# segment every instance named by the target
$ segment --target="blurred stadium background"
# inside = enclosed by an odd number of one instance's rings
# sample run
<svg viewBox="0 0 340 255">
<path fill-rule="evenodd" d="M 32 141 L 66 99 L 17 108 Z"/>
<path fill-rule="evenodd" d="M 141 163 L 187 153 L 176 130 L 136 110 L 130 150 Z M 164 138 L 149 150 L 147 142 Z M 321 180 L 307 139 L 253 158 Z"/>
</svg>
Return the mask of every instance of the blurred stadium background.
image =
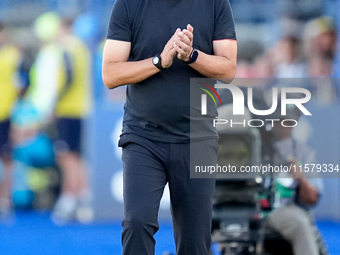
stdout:
<svg viewBox="0 0 340 255">
<path fill-rule="evenodd" d="M 88 44 L 92 54 L 92 94 L 94 102 L 90 117 L 86 121 L 83 150 L 90 173 L 90 185 L 93 197 L 92 202 L 91 221 L 85 225 L 77 224 L 70 224 L 66 226 L 55 226 L 48 217 L 61 181 L 56 170 L 50 169 L 34 169 L 16 165 L 14 176 L 13 194 L 15 213 L 10 220 L 0 224 L 0 254 L 120 254 L 120 221 L 122 217 L 122 165 L 120 161 L 120 151 L 116 146 L 120 131 L 125 91 L 121 88 L 111 91 L 107 90 L 101 81 L 101 49 L 114 0 L 0 0 L 0 21 L 6 24 L 10 41 L 18 45 L 26 52 L 32 62 L 39 47 L 32 30 L 32 25 L 36 17 L 47 11 L 55 11 L 65 17 L 75 18 L 74 30 L 77 35 Z M 310 21 L 322 16 L 331 17 L 337 30 L 337 49 L 340 44 L 340 0 L 230 0 L 234 13 L 239 45 L 239 64 L 238 77 L 243 78 L 267 77 L 273 74 L 271 63 L 267 61 L 269 52 L 281 50 L 279 42 L 287 35 L 292 35 L 294 28 L 304 27 Z M 313 118 L 309 124 L 314 134 L 306 140 L 324 162 L 340 164 L 340 113 L 339 88 L 333 88 L 337 97 L 333 100 L 326 100 L 327 104 L 312 104 Z M 319 226 L 329 247 L 330 254 L 340 254 L 340 249 L 337 244 L 340 237 L 340 179 L 325 179 L 325 193 L 315 211 Z M 158 234 L 156 255 L 168 249 L 174 252 L 169 211 L 169 198 L 166 192 L 160 211 L 161 229 Z M 340 78 L 340 51 L 337 50 L 329 68 L 322 77 Z M 302 40 L 303 28 L 297 36 Z M 299 74 L 293 74 L 293 78 L 297 78 Z"/>
</svg>

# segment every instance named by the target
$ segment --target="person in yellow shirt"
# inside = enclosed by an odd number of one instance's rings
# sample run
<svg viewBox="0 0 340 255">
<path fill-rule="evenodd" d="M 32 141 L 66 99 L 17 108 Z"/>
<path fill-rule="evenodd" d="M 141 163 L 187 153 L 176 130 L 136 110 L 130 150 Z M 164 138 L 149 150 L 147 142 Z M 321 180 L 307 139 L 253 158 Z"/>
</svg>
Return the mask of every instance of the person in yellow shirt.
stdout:
<svg viewBox="0 0 340 255">
<path fill-rule="evenodd" d="M 84 206 L 88 209 L 89 193 L 87 173 L 81 154 L 82 120 L 86 118 L 91 107 L 90 92 L 91 73 L 90 58 L 90 53 L 86 45 L 72 34 L 72 21 L 68 19 L 61 19 L 55 12 L 47 12 L 38 17 L 34 24 L 35 33 L 43 44 L 37 56 L 32 72 L 32 88 L 29 94 L 32 101 L 35 106 L 41 114 L 41 121 L 45 122 L 53 116 L 55 119 L 58 135 L 54 145 L 56 154 L 56 161 L 61 170 L 62 176 L 61 193 L 55 204 L 52 214 L 52 220 L 58 223 L 62 223 L 75 220 L 86 220 L 83 215 L 89 216 L 89 212 L 83 213 Z"/>
<path fill-rule="evenodd" d="M 53 214 L 53 219 L 60 220 L 71 220 L 75 217 L 78 221 L 87 220 L 88 213 L 84 214 L 82 210 L 88 206 L 89 198 L 89 192 L 86 167 L 81 156 L 81 144 L 83 121 L 88 115 L 91 107 L 90 93 L 91 71 L 90 58 L 90 53 L 87 46 L 79 39 L 72 34 L 72 19 L 62 19 L 59 39 L 59 43 L 64 51 L 63 55 L 64 69 L 64 79 L 59 85 L 58 92 L 58 96 L 55 108 L 55 112 L 58 134 L 58 139 L 55 145 L 58 163 L 62 170 L 64 181 L 63 181 L 61 194 L 55 206 Z"/>
</svg>

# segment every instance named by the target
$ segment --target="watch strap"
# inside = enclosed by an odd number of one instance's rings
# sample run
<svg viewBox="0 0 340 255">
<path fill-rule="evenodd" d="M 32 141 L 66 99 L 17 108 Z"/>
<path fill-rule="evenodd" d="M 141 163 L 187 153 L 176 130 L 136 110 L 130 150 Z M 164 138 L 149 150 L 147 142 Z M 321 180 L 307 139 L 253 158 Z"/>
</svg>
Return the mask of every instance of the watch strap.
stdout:
<svg viewBox="0 0 340 255">
<path fill-rule="evenodd" d="M 197 59 L 198 55 L 198 53 L 197 49 L 194 48 L 190 55 L 189 60 L 187 61 L 182 61 L 188 64 L 194 63 Z"/>
<path fill-rule="evenodd" d="M 153 58 L 152 63 L 153 61 L 153 64 L 160 70 L 162 70 L 167 69 L 163 67 L 162 64 L 162 60 L 160 54 L 156 54 Z M 155 64 L 155 58 L 158 58 L 158 60 Z"/>
</svg>

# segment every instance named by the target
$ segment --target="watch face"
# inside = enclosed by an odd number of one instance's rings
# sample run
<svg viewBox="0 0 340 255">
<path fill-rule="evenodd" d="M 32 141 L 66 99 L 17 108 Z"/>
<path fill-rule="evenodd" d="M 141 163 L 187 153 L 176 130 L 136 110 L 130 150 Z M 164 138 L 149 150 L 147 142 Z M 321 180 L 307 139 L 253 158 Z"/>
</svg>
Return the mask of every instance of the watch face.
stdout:
<svg viewBox="0 0 340 255">
<path fill-rule="evenodd" d="M 197 60 L 198 54 L 197 50 L 195 49 L 194 49 L 191 56 L 191 61 L 194 62 Z"/>
<path fill-rule="evenodd" d="M 155 56 L 152 61 L 153 61 L 153 64 L 156 65 L 159 63 L 159 57 L 157 56 Z"/>
</svg>

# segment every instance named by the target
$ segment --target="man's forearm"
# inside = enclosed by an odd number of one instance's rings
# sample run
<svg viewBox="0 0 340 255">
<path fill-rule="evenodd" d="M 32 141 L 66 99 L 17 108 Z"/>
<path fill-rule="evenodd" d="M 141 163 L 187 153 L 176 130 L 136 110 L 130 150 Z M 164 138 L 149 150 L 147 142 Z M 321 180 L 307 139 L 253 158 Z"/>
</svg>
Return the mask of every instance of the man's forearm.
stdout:
<svg viewBox="0 0 340 255">
<path fill-rule="evenodd" d="M 161 70 L 153 64 L 152 58 L 138 61 L 128 61 L 131 48 L 131 43 L 114 40 L 107 40 L 104 47 L 102 68 L 102 77 L 106 87 L 112 89 L 119 86 L 129 84 L 140 82 L 159 72 Z M 180 30 L 181 29 L 177 29 L 164 47 L 161 56 L 161 66 L 166 69 L 172 65 L 174 56 L 177 54 L 173 46 L 173 42 Z"/>
<path fill-rule="evenodd" d="M 207 77 L 212 78 L 221 78 L 221 82 L 222 81 L 226 83 L 230 83 L 233 79 L 235 77 L 236 69 L 236 63 L 223 56 L 209 55 L 203 52 L 199 51 L 199 57 L 198 57 L 196 62 L 195 62 L 189 65 L 200 73 Z"/>
<path fill-rule="evenodd" d="M 152 64 L 152 57 L 144 60 L 139 61 L 119 62 L 113 62 L 103 65 L 102 75 L 105 86 L 110 89 L 123 85 L 135 83 L 142 81 L 159 72 L 159 69 Z"/>
<path fill-rule="evenodd" d="M 309 205 L 313 205 L 316 204 L 319 198 L 319 194 L 317 188 L 312 185 L 306 178 L 300 178 L 299 180 L 298 178 L 299 184 L 299 197 L 302 202 Z"/>
</svg>

